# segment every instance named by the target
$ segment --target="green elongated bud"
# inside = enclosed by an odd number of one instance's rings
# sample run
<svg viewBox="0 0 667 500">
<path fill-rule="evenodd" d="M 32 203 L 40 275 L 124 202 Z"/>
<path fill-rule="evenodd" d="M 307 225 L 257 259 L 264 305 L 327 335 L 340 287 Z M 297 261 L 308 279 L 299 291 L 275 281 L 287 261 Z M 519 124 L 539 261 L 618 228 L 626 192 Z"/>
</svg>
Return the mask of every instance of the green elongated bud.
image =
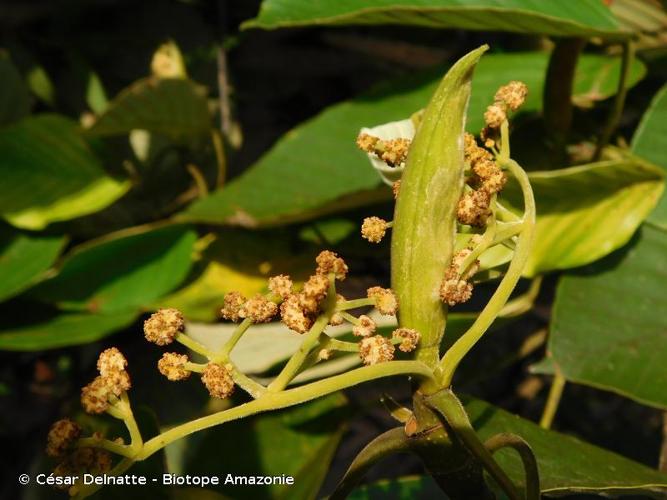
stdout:
<svg viewBox="0 0 667 500">
<path fill-rule="evenodd" d="M 485 45 L 462 57 L 445 75 L 425 110 L 408 154 L 395 210 L 391 249 L 392 287 L 399 297 L 399 326 L 419 330 L 421 339 L 416 358 L 432 367 L 436 366 L 439 360 L 439 347 L 445 328 L 447 312 L 439 297 L 439 288 L 446 269 L 451 261 L 456 231 L 456 210 L 463 187 L 464 155 L 463 135 L 474 67 L 489 46 Z"/>
</svg>

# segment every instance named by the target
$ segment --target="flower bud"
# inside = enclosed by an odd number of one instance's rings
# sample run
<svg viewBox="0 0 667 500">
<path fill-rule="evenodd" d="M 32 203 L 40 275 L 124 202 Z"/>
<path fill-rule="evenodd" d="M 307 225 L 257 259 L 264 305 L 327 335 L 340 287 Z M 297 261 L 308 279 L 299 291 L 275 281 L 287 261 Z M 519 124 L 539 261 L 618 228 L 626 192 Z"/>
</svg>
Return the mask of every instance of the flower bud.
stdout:
<svg viewBox="0 0 667 500">
<path fill-rule="evenodd" d="M 372 287 L 367 290 L 367 294 L 368 298 L 373 299 L 376 307 L 379 312 L 384 315 L 396 315 L 398 308 L 398 299 L 392 290 L 376 286 L 377 287 Z"/>
<path fill-rule="evenodd" d="M 223 366 L 216 363 L 209 363 L 204 370 L 201 380 L 212 397 L 223 399 L 230 397 L 234 391 L 234 382 L 232 376 L 231 371 L 227 366 Z"/>
<path fill-rule="evenodd" d="M 394 355 L 395 349 L 392 343 L 387 339 L 377 334 L 376 336 L 364 338 L 360 341 L 359 348 L 359 354 L 362 361 L 365 365 L 372 365 L 383 362 L 391 361 Z"/>
<path fill-rule="evenodd" d="M 158 369 L 162 375 L 164 375 L 168 380 L 173 381 L 186 380 L 191 374 L 191 372 L 185 369 L 185 365 L 188 361 L 188 356 L 175 353 L 164 353 L 162 357 L 158 362 Z"/>
<path fill-rule="evenodd" d="M 396 340 L 401 340 L 401 343 L 399 345 L 399 349 L 403 352 L 411 352 L 416 348 L 420 338 L 419 332 L 413 329 L 405 328 L 398 328 L 392 332 L 392 338 Z"/>
<path fill-rule="evenodd" d="M 54 423 L 51 427 L 47 437 L 47 445 L 46 452 L 49 457 L 61 457 L 72 447 L 81 434 L 82 430 L 80 426 L 75 422 L 69 419 L 63 419 Z"/>
<path fill-rule="evenodd" d="M 180 333 L 184 331 L 185 325 L 183 315 L 179 310 L 172 308 L 160 309 L 152 315 L 144 324 L 144 332 L 147 340 L 160 346 L 167 345 L 173 342 L 176 336 Z"/>
<path fill-rule="evenodd" d="M 359 324 L 353 327 L 353 335 L 361 337 L 368 337 L 375 333 L 376 329 L 376 325 L 374 321 L 369 317 L 365 315 L 361 315 L 358 319 L 359 319 Z"/>
</svg>

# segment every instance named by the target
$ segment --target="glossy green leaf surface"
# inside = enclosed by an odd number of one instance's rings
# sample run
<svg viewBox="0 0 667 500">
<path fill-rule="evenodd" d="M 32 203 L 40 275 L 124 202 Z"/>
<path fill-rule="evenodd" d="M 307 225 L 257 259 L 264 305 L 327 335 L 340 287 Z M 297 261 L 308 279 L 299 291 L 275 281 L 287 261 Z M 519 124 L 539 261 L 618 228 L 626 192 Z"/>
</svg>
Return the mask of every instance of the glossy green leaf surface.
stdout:
<svg viewBox="0 0 667 500">
<path fill-rule="evenodd" d="M 511 432 L 523 437 L 530 445 L 537 458 L 540 475 L 542 493 L 556 495 L 582 493 L 615 495 L 649 495 L 654 498 L 661 498 L 667 490 L 667 475 L 616 454 L 570 436 L 541 428 L 536 424 L 482 401 L 464 397 L 465 407 L 481 439 L 485 440 L 498 433 Z M 358 488 L 349 498 L 356 500 L 417 498 L 422 499 L 442 499 L 446 498 L 430 477 L 423 476 L 384 481 Z M 524 476 L 522 465 L 517 453 L 509 449 L 502 449 L 493 455 L 515 484 L 523 488 Z"/>
<path fill-rule="evenodd" d="M 648 216 L 660 197 L 664 187 L 662 173 L 659 168 L 632 157 L 627 159 L 608 161 L 556 170 L 529 173 L 537 205 L 537 232 L 532 252 L 524 271 L 524 276 L 534 276 L 543 272 L 580 266 L 598 259 L 627 243 L 642 221 Z M 508 201 L 516 208 L 520 208 L 521 192 L 516 182 L 509 182 L 500 199 Z"/>
<path fill-rule="evenodd" d="M 270 500 L 285 499 L 314 499 L 319 491 L 344 430 L 344 418 L 347 413 L 345 399 L 339 392 L 303 405 L 282 411 L 270 413 L 228 423 L 191 438 L 188 446 L 183 473 L 222 476 L 221 484 L 214 489 L 234 499 Z M 222 484 L 228 475 L 290 475 L 294 477 L 294 485 L 244 485 Z"/>
<path fill-rule="evenodd" d="M 425 106 L 445 71 L 440 69 L 385 84 L 358 98 L 332 106 L 288 133 L 275 144 L 273 148 L 241 176 L 206 198 L 193 203 L 181 216 L 185 220 L 218 224 L 231 224 L 256 227 L 309 219 L 321 214 L 339 211 L 350 207 L 364 205 L 391 198 L 390 190 L 382 186 L 380 179 L 364 154 L 356 148 L 354 141 L 361 128 L 404 119 Z M 493 54 L 483 57 L 476 70 L 468 112 L 467 130 L 477 133 L 483 126 L 483 114 L 498 87 L 514 79 L 524 81 L 529 87 L 528 98 L 522 109 L 529 111 L 539 110 L 548 54 L 534 53 Z M 574 100 L 605 99 L 614 93 L 620 68 L 618 58 L 585 55 L 580 60 L 574 87 Z M 637 62 L 631 68 L 629 84 L 633 85 L 646 73 L 643 65 Z"/>
<path fill-rule="evenodd" d="M 8 54 L 4 51 L 0 49 L 0 127 L 19 120 L 27 115 L 30 111 L 30 96 L 27 88 L 18 70 L 12 62 Z"/>
<path fill-rule="evenodd" d="M 645 404 L 667 409 L 667 372 L 664 361 L 667 354 L 667 284 L 667 232 L 645 224 L 629 245 L 600 261 L 561 278 L 556 295 L 549 345 L 553 363 L 541 364 L 535 367 L 539 372 L 552 372 L 554 363 L 560 368 L 566 379 L 619 393 Z"/>
<path fill-rule="evenodd" d="M 51 222 L 66 220 L 95 212 L 107 206 L 120 197 L 130 188 L 129 182 L 116 180 L 106 174 L 99 160 L 81 137 L 76 123 L 64 117 L 56 115 L 39 115 L 27 118 L 0 131 L 0 179 L 0 214 L 15 226 L 28 229 L 41 229 Z"/>
<path fill-rule="evenodd" d="M 35 283 L 54 262 L 64 247 L 67 238 L 60 236 L 45 236 L 33 235 L 12 231 L 5 227 L 0 227 L 0 301 L 4 300 L 21 292 Z"/>
<path fill-rule="evenodd" d="M 78 249 L 66 258 L 59 273 L 53 278 L 40 284 L 31 291 L 31 295 L 42 300 L 56 303 L 64 309 L 83 310 L 108 313 L 127 310 L 134 310 L 146 306 L 172 290 L 182 282 L 191 268 L 193 247 L 196 240 L 196 232 L 185 226 L 170 226 L 154 230 L 116 234 L 113 238 Z"/>
<path fill-rule="evenodd" d="M 205 90 L 191 81 L 178 78 L 174 79 L 161 79 L 152 77 L 141 80 L 124 90 L 108 104 L 108 106 L 88 131 L 90 135 L 103 136 L 125 134 L 135 129 L 140 129 L 163 134 L 174 139 L 207 133 L 211 125 L 211 119 L 207 106 Z"/>
<path fill-rule="evenodd" d="M 123 312 L 110 315 L 105 315 L 81 313 L 62 314 L 46 320 L 42 320 L 22 326 L 7 328 L 0 331 L 0 350 L 23 351 L 38 351 L 94 342 L 130 325 L 136 317 L 135 312 Z"/>
<path fill-rule="evenodd" d="M 636 131 L 632 141 L 632 149 L 634 153 L 652 162 L 661 167 L 667 172 L 667 148 L 664 141 L 667 136 L 667 84 L 654 97 L 649 108 L 644 115 Z M 661 227 L 667 229 L 667 196 L 663 195 L 655 209 L 648 217 L 648 221 Z"/>
<path fill-rule="evenodd" d="M 451 28 L 490 31 L 504 31 L 565 36 L 603 36 L 615 38 L 628 35 L 621 32 L 614 17 L 604 4 L 596 0 L 579 0 L 575 3 L 567 0 L 552 0 L 548 2 L 536 0 L 367 0 L 362 3 L 354 0 L 321 1 L 297 0 L 265 0 L 262 4 L 258 17 L 246 23 L 245 28 L 254 27 L 268 29 L 287 27 L 317 25 L 388 24 L 414 25 L 435 28 Z"/>
</svg>

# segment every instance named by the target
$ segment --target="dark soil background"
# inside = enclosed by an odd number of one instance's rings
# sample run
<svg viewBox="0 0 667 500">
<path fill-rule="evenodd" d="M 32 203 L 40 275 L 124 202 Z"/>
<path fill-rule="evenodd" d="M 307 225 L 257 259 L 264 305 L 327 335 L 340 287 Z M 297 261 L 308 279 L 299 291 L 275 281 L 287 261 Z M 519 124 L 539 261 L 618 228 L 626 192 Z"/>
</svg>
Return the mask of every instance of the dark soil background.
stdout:
<svg viewBox="0 0 667 500">
<path fill-rule="evenodd" d="M 238 32 L 239 23 L 256 15 L 260 1 L 160 1 L 100 0 L 38 1 L 4 0 L 0 9 L 0 45 L 8 49 L 19 66 L 27 67 L 37 59 L 55 80 L 60 110 L 77 117 L 84 109 L 76 68 L 84 63 L 97 71 L 110 96 L 147 72 L 153 50 L 166 39 L 174 39 L 187 56 L 192 78 L 208 85 L 212 95 L 216 95 L 215 45 L 221 41 L 228 47 L 228 76 L 232 89 L 232 112 L 243 132 L 243 144 L 229 159 L 231 177 L 239 174 L 270 147 L 286 131 L 330 105 L 355 96 L 383 80 L 446 62 L 483 42 L 506 51 L 535 48 L 544 42 L 534 38 L 496 33 L 479 33 L 391 27 L 370 27 Z M 98 351 L 112 342 L 127 354 L 131 367 L 153 367 L 158 353 L 143 341 L 140 322 L 100 344 L 39 353 L 0 353 L 0 436 L 4 458 L 0 499 L 21 498 L 16 479 L 19 474 L 28 471 L 43 447 L 49 425 L 76 406 L 79 388 L 90 378 Z M 457 390 L 488 401 L 531 420 L 539 420 L 549 386 L 548 378 L 531 375 L 527 368 L 545 354 L 543 345 L 522 359 L 508 361 L 501 370 L 490 366 L 514 353 L 525 339 L 548 324 L 555 280 L 553 276 L 545 281 L 535 311 L 485 339 L 477 348 L 456 383 Z M 553 427 L 653 467 L 657 465 L 662 438 L 662 413 L 610 393 L 568 384 Z M 395 424 L 378 401 L 383 392 L 408 405 L 410 390 L 406 381 L 385 380 L 346 391 L 355 415 L 337 453 L 322 492 L 329 493 L 357 452 L 372 438 Z M 386 282 L 389 268 L 351 249 L 351 267 L 356 278 L 346 286 L 363 290 L 368 282 Z M 367 479 L 391 478 L 422 471 L 418 461 L 402 456 L 376 465 Z M 633 128 L 656 84 L 648 79 L 632 92 L 623 126 Z M 177 420 L 178 414 L 171 407 L 170 416 Z M 148 398 L 158 400 L 162 393 Z"/>
</svg>

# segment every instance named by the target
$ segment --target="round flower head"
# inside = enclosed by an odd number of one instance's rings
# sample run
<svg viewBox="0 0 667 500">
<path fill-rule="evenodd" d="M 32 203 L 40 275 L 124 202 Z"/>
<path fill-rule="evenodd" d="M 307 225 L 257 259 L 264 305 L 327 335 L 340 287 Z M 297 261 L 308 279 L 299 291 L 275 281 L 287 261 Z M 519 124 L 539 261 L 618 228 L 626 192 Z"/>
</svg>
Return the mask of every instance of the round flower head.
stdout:
<svg viewBox="0 0 667 500">
<path fill-rule="evenodd" d="M 330 359 L 332 352 L 330 349 L 321 349 L 318 353 L 318 361 L 324 361 Z"/>
<path fill-rule="evenodd" d="M 186 379 L 190 376 L 191 372 L 185 369 L 185 365 L 188 361 L 188 356 L 175 353 L 164 353 L 162 357 L 158 362 L 158 369 L 162 375 L 164 375 L 169 381 L 177 381 Z"/>
<path fill-rule="evenodd" d="M 292 289 L 293 283 L 288 275 L 279 275 L 269 278 L 268 289 L 275 295 L 285 299 L 292 293 Z"/>
<path fill-rule="evenodd" d="M 226 294 L 223 302 L 223 306 L 220 312 L 222 317 L 225 319 L 236 322 L 240 320 L 239 311 L 246 301 L 246 298 L 240 293 L 236 291 L 231 292 Z"/>
<path fill-rule="evenodd" d="M 348 267 L 343 259 L 337 256 L 337 254 L 328 250 L 324 250 L 316 258 L 317 268 L 315 273 L 326 275 L 333 272 L 338 280 L 344 280 L 348 271 Z"/>
<path fill-rule="evenodd" d="M 367 290 L 367 296 L 375 302 L 375 306 L 380 313 L 384 315 L 395 315 L 398 309 L 398 299 L 392 290 L 376 286 L 377 287 L 372 287 Z"/>
<path fill-rule="evenodd" d="M 144 324 L 144 331 L 146 339 L 151 342 L 161 346 L 171 344 L 177 335 L 184 331 L 185 325 L 183 315 L 179 310 L 172 308 L 160 309 L 152 315 Z"/>
<path fill-rule="evenodd" d="M 265 323 L 270 321 L 278 313 L 278 306 L 273 302 L 269 300 L 261 294 L 256 294 L 254 297 L 245 302 L 238 312 L 239 317 L 251 319 L 253 323 Z"/>
<path fill-rule="evenodd" d="M 212 397 L 223 399 L 227 398 L 233 394 L 234 390 L 234 382 L 232 377 L 231 370 L 224 366 L 214 363 L 209 363 L 204 370 L 201 379 L 203 383 Z"/>
<path fill-rule="evenodd" d="M 309 330 L 313 323 L 312 318 L 305 313 L 301 304 L 300 294 L 289 296 L 280 306 L 281 319 L 288 328 L 299 333 L 304 333 Z"/>
<path fill-rule="evenodd" d="M 329 280 L 326 275 L 320 274 L 313 274 L 305 283 L 302 292 L 304 296 L 314 301 L 318 304 L 326 297 L 329 286 Z"/>
<path fill-rule="evenodd" d="M 401 343 L 399 345 L 399 349 L 403 352 L 410 352 L 414 350 L 419 342 L 420 336 L 419 332 L 413 329 L 405 328 L 398 328 L 392 332 L 392 338 L 396 340 L 401 340 Z"/>
<path fill-rule="evenodd" d="M 385 235 L 388 225 L 386 221 L 378 217 L 372 216 L 364 219 L 361 229 L 361 233 L 362 237 L 372 243 L 379 243 Z"/>
<path fill-rule="evenodd" d="M 451 306 L 468 301 L 472 295 L 473 286 L 466 281 L 455 278 L 451 279 L 445 279 L 440 288 L 440 294 L 441 300 Z"/>
<path fill-rule="evenodd" d="M 528 93 L 528 89 L 525 83 L 518 81 L 512 81 L 505 85 L 499 88 L 495 95 L 495 100 L 498 101 L 503 102 L 510 110 L 515 111 L 524 103 Z"/>
<path fill-rule="evenodd" d="M 359 319 L 359 324 L 353 327 L 353 335 L 361 337 L 368 337 L 375 333 L 376 329 L 376 325 L 374 321 L 369 317 L 365 315 L 361 315 L 358 319 Z"/>
<path fill-rule="evenodd" d="M 80 426 L 75 422 L 69 419 L 63 419 L 54 423 L 51 427 L 47 437 L 47 443 L 46 452 L 49 457 L 58 457 L 62 456 L 69 451 L 76 441 L 80 436 L 82 431 Z"/>
<path fill-rule="evenodd" d="M 383 362 L 391 361 L 394 355 L 395 349 L 392 343 L 387 339 L 377 334 L 376 336 L 363 338 L 360 342 L 359 349 L 359 354 L 362 361 L 365 365 L 372 365 Z"/>
<path fill-rule="evenodd" d="M 480 226 L 484 225 L 489 214 L 490 196 L 484 189 L 470 192 L 464 194 L 459 201 L 457 212 L 457 219 L 460 223 L 475 226 Z"/>
<path fill-rule="evenodd" d="M 111 376 L 125 370 L 127 364 L 127 360 L 117 348 L 112 347 L 103 351 L 99 356 L 97 363 L 97 368 L 100 374 L 104 377 Z"/>
<path fill-rule="evenodd" d="M 107 380 L 103 376 L 98 376 L 90 383 L 83 388 L 81 394 L 81 404 L 85 412 L 92 414 L 101 414 L 109 408 L 109 398 L 113 393 L 112 388 Z"/>
<path fill-rule="evenodd" d="M 499 128 L 502 124 L 507 118 L 506 112 L 503 106 L 497 102 L 487 107 L 484 117 L 485 122 L 489 127 L 494 128 Z"/>
</svg>

